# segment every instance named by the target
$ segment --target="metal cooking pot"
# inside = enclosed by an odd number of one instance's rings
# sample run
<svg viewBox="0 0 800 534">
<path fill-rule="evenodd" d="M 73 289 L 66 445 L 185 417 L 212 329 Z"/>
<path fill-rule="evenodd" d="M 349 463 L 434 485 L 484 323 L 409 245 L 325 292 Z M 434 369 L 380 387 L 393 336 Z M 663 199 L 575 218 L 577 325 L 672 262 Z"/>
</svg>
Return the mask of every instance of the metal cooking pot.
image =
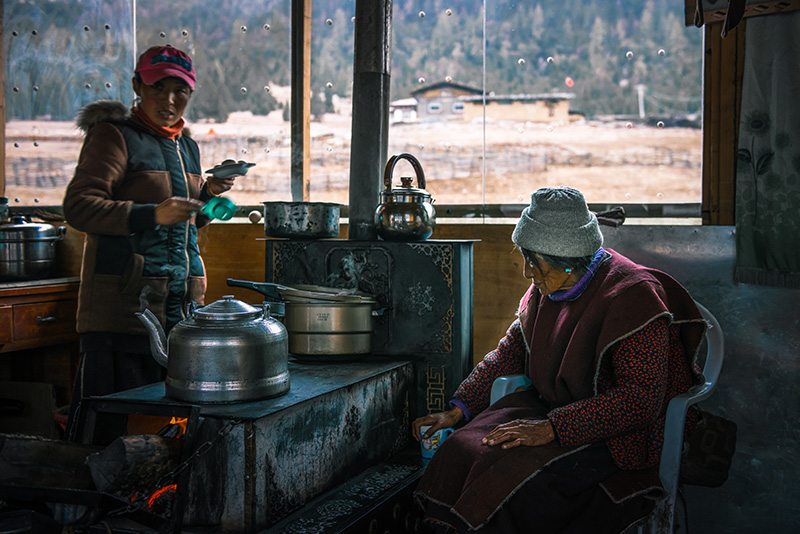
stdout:
<svg viewBox="0 0 800 534">
<path fill-rule="evenodd" d="M 148 310 L 136 314 L 145 326 L 150 336 L 152 355 L 157 362 L 167 368 L 166 395 L 177 400 L 202 403 L 224 403 L 249 401 L 282 395 L 289 390 L 288 352 L 287 331 L 280 322 L 270 317 L 268 303 L 260 309 L 235 299 L 230 295 L 212 304 L 192 310 L 189 317 L 178 323 L 171 331 L 168 340 L 156 316 Z"/>
<path fill-rule="evenodd" d="M 431 196 L 425 189 L 425 177 L 420 163 L 412 154 L 402 153 L 391 157 L 387 162 L 384 177 L 385 190 L 381 194 L 381 201 L 374 215 L 374 219 L 378 235 L 385 240 L 404 241 L 420 241 L 428 239 L 432 235 L 435 224 L 435 211 Z M 411 186 L 412 179 L 408 177 L 401 177 L 401 185 L 395 188 L 391 187 L 391 178 L 395 164 L 402 159 L 406 159 L 412 166 L 416 174 L 418 189 Z"/>
<path fill-rule="evenodd" d="M 305 239 L 334 238 L 339 236 L 341 204 L 320 202 L 263 202 L 265 235 L 269 237 Z"/>
<path fill-rule="evenodd" d="M 55 264 L 56 243 L 62 240 L 67 229 L 63 225 L 57 228 L 52 225 L 44 223 L 33 223 L 22 216 L 12 216 L 11 221 L 0 224 L 0 282 L 42 279 L 54 276 Z"/>
<path fill-rule="evenodd" d="M 269 298 L 283 301 L 285 308 L 284 322 L 289 336 L 289 352 L 294 355 L 305 356 L 350 355 L 366 354 L 370 352 L 373 327 L 373 317 L 381 312 L 372 309 L 376 302 L 372 297 L 353 291 L 315 286 L 297 286 L 291 287 L 270 283 L 261 283 L 228 279 L 227 285 L 237 287 L 243 287 L 254 290 Z"/>
</svg>

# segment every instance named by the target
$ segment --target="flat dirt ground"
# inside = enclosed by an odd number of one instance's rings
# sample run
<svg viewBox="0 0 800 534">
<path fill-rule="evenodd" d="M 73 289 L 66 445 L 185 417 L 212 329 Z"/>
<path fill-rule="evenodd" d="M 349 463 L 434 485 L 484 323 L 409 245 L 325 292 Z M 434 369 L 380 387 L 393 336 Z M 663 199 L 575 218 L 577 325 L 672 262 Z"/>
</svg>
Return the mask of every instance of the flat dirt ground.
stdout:
<svg viewBox="0 0 800 534">
<path fill-rule="evenodd" d="M 532 190 L 545 185 L 569 185 L 582 190 L 590 203 L 621 203 L 700 202 L 701 193 L 701 131 L 697 129 L 648 127 L 624 122 L 577 122 L 570 124 L 541 124 L 487 121 L 483 123 L 457 123 L 393 124 L 390 129 L 389 155 L 407 151 L 418 158 L 425 172 L 426 188 L 438 204 L 492 204 L 527 203 Z M 244 160 L 256 163 L 246 176 L 240 177 L 229 195 L 238 205 L 256 205 L 267 200 L 290 200 L 290 128 L 278 111 L 261 118 L 245 112 L 233 114 L 226 123 L 189 123 L 192 134 L 200 146 L 204 170 L 226 159 Z M 6 124 L 6 194 L 13 204 L 50 206 L 61 205 L 64 189 L 72 175 L 83 138 L 71 122 L 13 121 Z M 331 114 L 311 124 L 311 201 L 348 202 L 351 117 Z M 393 186 L 398 185 L 400 176 L 414 176 L 412 167 L 402 160 L 395 168 Z M 483 159 L 484 139 L 487 157 Z"/>
</svg>

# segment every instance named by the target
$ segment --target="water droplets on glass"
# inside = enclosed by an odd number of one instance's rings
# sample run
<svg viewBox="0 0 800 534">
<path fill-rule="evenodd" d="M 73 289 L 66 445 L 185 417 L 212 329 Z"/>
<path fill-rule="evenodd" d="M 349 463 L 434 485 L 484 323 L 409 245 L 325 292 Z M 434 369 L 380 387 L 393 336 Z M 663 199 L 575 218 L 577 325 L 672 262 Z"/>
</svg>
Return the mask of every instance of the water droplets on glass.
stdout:
<svg viewBox="0 0 800 534">
<path fill-rule="evenodd" d="M 90 27 L 87 25 L 86 24 L 83 28 L 83 29 L 85 32 L 89 32 L 90 31 Z"/>
<path fill-rule="evenodd" d="M 166 33 L 162 31 L 162 32 L 159 33 L 159 35 L 162 39 L 166 38 Z"/>
<path fill-rule="evenodd" d="M 632 51 L 627 51 L 625 55 L 627 59 L 631 60 L 632 58 L 633 60 L 634 55 Z"/>
<path fill-rule="evenodd" d="M 663 57 L 664 56 L 666 55 L 666 51 L 663 49 L 659 49 L 657 53 L 658 53 L 658 55 Z"/>
<path fill-rule="evenodd" d="M 269 93 L 271 90 L 269 86 L 264 86 L 264 91 Z"/>
<path fill-rule="evenodd" d="M 34 29 L 34 30 L 31 31 L 31 35 L 33 36 L 37 36 L 38 35 L 38 31 Z"/>
<path fill-rule="evenodd" d="M 446 75 L 445 81 L 449 83 L 452 81 L 452 77 L 448 75 L 447 77 Z"/>
<path fill-rule="evenodd" d="M 327 82 L 326 84 L 326 88 L 331 89 L 333 86 L 332 82 Z"/>
<path fill-rule="evenodd" d="M 352 17 L 351 18 L 351 23 L 355 23 L 355 19 L 356 20 L 354 16 Z"/>
<path fill-rule="evenodd" d="M 575 82 L 574 81 L 571 77 L 567 76 L 564 81 L 565 85 L 566 85 L 571 88 L 573 87 Z"/>
<path fill-rule="evenodd" d="M 553 57 L 552 56 L 548 56 L 546 60 L 548 64 L 553 64 L 555 61 Z"/>
<path fill-rule="evenodd" d="M 189 34 L 188 30 L 183 29 L 181 33 L 183 37 L 187 37 Z"/>
<path fill-rule="evenodd" d="M 85 83 L 84 87 L 87 89 L 91 89 L 92 86 L 91 83 L 87 83 L 89 82 Z"/>
<path fill-rule="evenodd" d="M 420 11 L 418 15 L 420 19 L 425 17 L 425 13 L 424 11 Z"/>
<path fill-rule="evenodd" d="M 247 92 L 247 88 L 242 86 L 240 90 L 242 94 L 246 94 Z"/>
<path fill-rule="evenodd" d="M 270 151 L 269 147 L 265 147 L 264 149 L 264 153 L 266 154 L 270 153 Z"/>
<path fill-rule="evenodd" d="M 34 92 L 38 92 L 39 88 L 38 86 L 34 85 L 32 88 Z"/>
<path fill-rule="evenodd" d="M 327 20 L 325 21 L 328 26 L 331 26 L 333 23 L 332 19 L 328 18 L 329 19 L 325 19 Z"/>
<path fill-rule="evenodd" d="M 633 125 L 631 122 L 627 122 L 625 126 L 626 126 L 627 129 L 632 129 Z"/>
<path fill-rule="evenodd" d="M 110 82 L 106 82 L 105 85 L 106 88 L 109 89 L 113 86 L 112 85 Z"/>
<path fill-rule="evenodd" d="M 424 77 L 420 77 L 418 80 L 418 83 L 421 84 L 425 83 L 425 79 Z"/>
<path fill-rule="evenodd" d="M 520 133 L 524 133 L 525 130 L 524 127 L 520 126 L 519 128 L 518 126 L 518 132 Z"/>
<path fill-rule="evenodd" d="M 659 128 L 663 128 L 665 124 L 664 123 L 663 121 L 658 121 L 657 123 L 657 127 Z"/>
<path fill-rule="evenodd" d="M 40 146 L 39 145 L 39 143 L 37 142 L 33 142 L 33 146 L 36 147 Z"/>
<path fill-rule="evenodd" d="M 659 192 L 658 192 L 656 196 L 659 200 L 663 199 L 663 193 Z"/>
<path fill-rule="evenodd" d="M 548 132 L 553 132 L 554 130 L 554 129 L 553 125 L 548 125 L 546 129 L 547 129 Z"/>
<path fill-rule="evenodd" d="M 452 10 L 448 8 L 445 12 L 447 16 L 451 16 L 452 14 Z"/>
<path fill-rule="evenodd" d="M 12 31 L 12 35 L 13 37 L 17 37 L 18 36 L 18 32 L 16 31 Z"/>
<path fill-rule="evenodd" d="M 248 32 L 247 31 L 247 27 L 244 25 L 243 24 L 240 28 L 240 30 L 244 33 Z"/>
<path fill-rule="evenodd" d="M 109 24 L 105 24 L 104 27 L 105 30 L 108 31 L 111 29 L 111 25 Z"/>
<path fill-rule="evenodd" d="M 241 154 L 247 154 L 248 152 L 247 148 L 242 148 L 241 150 Z"/>
<path fill-rule="evenodd" d="M 519 58 L 517 61 L 517 62 L 520 66 L 525 65 L 526 61 L 524 58 Z"/>
<path fill-rule="evenodd" d="M 15 148 L 19 148 L 19 143 L 15 142 L 14 145 Z"/>
<path fill-rule="evenodd" d="M 17 86 L 13 87 L 12 91 L 19 94 L 20 90 Z"/>
<path fill-rule="evenodd" d="M 418 149 L 421 150 L 423 150 L 425 147 L 425 145 L 421 143 L 418 145 Z"/>
<path fill-rule="evenodd" d="M 270 29 L 270 25 L 265 23 L 263 27 L 265 31 L 269 31 Z"/>
<path fill-rule="evenodd" d="M 332 147 L 331 146 L 327 146 L 326 149 L 326 151 L 330 152 L 332 151 Z"/>
<path fill-rule="evenodd" d="M 629 200 L 633 197 L 631 195 L 630 193 L 626 193 L 625 196 L 626 199 Z"/>
</svg>

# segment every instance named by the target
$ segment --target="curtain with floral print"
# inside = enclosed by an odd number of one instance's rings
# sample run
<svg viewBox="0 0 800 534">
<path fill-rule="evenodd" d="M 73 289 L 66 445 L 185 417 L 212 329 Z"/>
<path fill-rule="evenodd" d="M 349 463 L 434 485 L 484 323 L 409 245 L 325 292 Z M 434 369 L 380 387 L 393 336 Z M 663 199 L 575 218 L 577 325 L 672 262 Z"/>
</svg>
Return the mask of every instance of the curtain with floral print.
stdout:
<svg viewBox="0 0 800 534">
<path fill-rule="evenodd" d="M 737 282 L 785 287 L 800 288 L 800 12 L 749 18 L 747 26 L 745 60 L 736 183 L 737 264 L 735 278 Z"/>
</svg>

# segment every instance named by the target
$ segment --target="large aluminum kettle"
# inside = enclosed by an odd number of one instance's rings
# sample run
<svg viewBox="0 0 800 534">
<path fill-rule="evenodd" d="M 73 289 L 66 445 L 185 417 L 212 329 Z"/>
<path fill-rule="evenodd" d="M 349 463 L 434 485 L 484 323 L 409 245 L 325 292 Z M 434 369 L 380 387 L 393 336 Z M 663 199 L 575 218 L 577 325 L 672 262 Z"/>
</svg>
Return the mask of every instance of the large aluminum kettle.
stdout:
<svg viewBox="0 0 800 534">
<path fill-rule="evenodd" d="M 378 235 L 385 240 L 402 241 L 422 241 L 427 239 L 432 235 L 435 224 L 435 211 L 431 196 L 425 189 L 425 177 L 420 162 L 413 156 L 407 152 L 392 156 L 387 162 L 384 177 L 385 190 L 381 194 L 381 200 L 374 217 L 376 227 Z M 394 167 L 400 159 L 406 159 L 412 166 L 416 174 L 418 188 L 412 187 L 410 177 L 402 177 L 400 186 L 392 189 L 391 180 Z"/>
<path fill-rule="evenodd" d="M 231 296 L 225 296 L 220 300 L 200 308 L 193 309 L 188 317 L 177 324 L 171 331 L 168 339 L 156 316 L 149 309 L 136 314 L 145 326 L 150 337 L 152 355 L 157 362 L 167 368 L 165 388 L 167 397 L 195 403 L 224 403 L 249 401 L 282 395 L 289 390 L 288 353 L 288 336 L 285 327 L 269 315 L 269 305 L 265 302 L 260 309 L 235 299 Z"/>
</svg>

